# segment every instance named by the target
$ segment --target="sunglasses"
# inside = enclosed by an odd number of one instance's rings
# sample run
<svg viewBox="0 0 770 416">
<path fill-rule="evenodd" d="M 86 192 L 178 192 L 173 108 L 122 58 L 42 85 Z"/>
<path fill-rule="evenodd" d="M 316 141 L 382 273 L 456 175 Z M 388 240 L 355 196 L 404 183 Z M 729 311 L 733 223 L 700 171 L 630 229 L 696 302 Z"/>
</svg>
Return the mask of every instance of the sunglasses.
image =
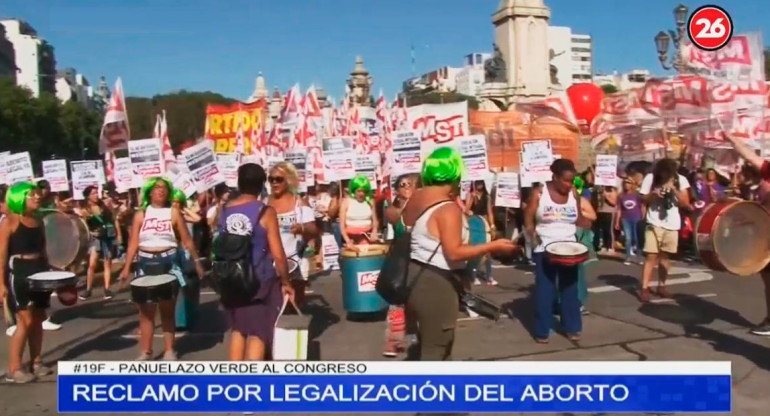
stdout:
<svg viewBox="0 0 770 416">
<path fill-rule="evenodd" d="M 269 176 L 268 178 L 268 182 L 277 184 L 282 183 L 285 181 L 285 178 L 281 176 Z"/>
</svg>

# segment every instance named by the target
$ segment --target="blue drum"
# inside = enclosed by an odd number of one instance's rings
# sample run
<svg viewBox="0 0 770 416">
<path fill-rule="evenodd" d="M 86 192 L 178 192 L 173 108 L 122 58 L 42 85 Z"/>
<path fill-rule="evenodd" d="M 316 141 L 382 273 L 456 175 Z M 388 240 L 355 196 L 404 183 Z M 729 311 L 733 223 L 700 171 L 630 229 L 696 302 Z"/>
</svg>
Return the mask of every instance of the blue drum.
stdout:
<svg viewBox="0 0 770 416">
<path fill-rule="evenodd" d="M 379 296 L 375 289 L 376 282 L 386 257 L 388 246 L 377 244 L 371 245 L 360 245 L 353 249 L 343 249 L 341 256 L 341 267 L 343 283 L 343 306 L 347 313 L 374 313 L 382 311 L 388 308 L 389 304 Z"/>
<path fill-rule="evenodd" d="M 476 245 L 485 244 L 491 241 L 491 231 L 487 220 L 481 216 L 472 216 L 467 219 L 468 238 L 466 243 L 470 245 Z M 479 257 L 468 261 L 468 267 L 471 269 L 478 269 L 481 261 L 483 257 Z"/>
</svg>

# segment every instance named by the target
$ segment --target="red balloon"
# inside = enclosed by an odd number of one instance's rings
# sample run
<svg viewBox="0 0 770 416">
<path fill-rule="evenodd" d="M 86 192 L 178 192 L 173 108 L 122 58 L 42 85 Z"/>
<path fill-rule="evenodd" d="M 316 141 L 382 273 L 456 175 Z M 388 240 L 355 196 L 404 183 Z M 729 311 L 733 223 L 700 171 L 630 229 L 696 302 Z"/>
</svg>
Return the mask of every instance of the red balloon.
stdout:
<svg viewBox="0 0 770 416">
<path fill-rule="evenodd" d="M 600 112 L 604 95 L 603 90 L 597 85 L 590 83 L 580 83 L 570 86 L 567 90 L 567 94 L 570 100 L 574 114 L 579 124 L 585 123 L 589 125 Z"/>
</svg>

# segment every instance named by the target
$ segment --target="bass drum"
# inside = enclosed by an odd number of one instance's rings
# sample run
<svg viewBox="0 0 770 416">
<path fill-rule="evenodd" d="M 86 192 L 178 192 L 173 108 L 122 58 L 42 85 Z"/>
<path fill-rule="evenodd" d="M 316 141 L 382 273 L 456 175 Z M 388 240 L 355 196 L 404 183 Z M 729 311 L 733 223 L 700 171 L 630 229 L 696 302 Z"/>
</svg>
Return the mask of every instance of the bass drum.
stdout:
<svg viewBox="0 0 770 416">
<path fill-rule="evenodd" d="M 751 276 L 765 268 L 770 262 L 770 213 L 758 203 L 729 199 L 707 206 L 697 221 L 696 230 L 696 245 L 703 263 L 712 270 L 721 271 L 726 271 L 739 276 Z"/>
<path fill-rule="evenodd" d="M 47 243 L 46 248 L 49 264 L 55 268 L 60 269 L 66 269 L 74 264 L 77 264 L 86 258 L 91 240 L 86 224 L 81 218 L 74 214 L 69 214 L 56 210 L 42 211 L 42 219 Z"/>
</svg>

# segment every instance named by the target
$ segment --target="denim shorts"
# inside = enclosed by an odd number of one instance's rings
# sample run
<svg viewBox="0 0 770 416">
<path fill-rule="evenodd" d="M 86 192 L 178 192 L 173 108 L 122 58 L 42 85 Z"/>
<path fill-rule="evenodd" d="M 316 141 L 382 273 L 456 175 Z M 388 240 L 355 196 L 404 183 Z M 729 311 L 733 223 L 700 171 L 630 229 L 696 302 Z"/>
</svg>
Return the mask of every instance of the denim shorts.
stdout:
<svg viewBox="0 0 770 416">
<path fill-rule="evenodd" d="M 98 239 L 92 239 L 90 246 L 89 251 L 94 251 L 101 254 L 104 259 L 111 259 L 114 255 L 114 250 L 116 246 L 112 240 Z"/>
</svg>

